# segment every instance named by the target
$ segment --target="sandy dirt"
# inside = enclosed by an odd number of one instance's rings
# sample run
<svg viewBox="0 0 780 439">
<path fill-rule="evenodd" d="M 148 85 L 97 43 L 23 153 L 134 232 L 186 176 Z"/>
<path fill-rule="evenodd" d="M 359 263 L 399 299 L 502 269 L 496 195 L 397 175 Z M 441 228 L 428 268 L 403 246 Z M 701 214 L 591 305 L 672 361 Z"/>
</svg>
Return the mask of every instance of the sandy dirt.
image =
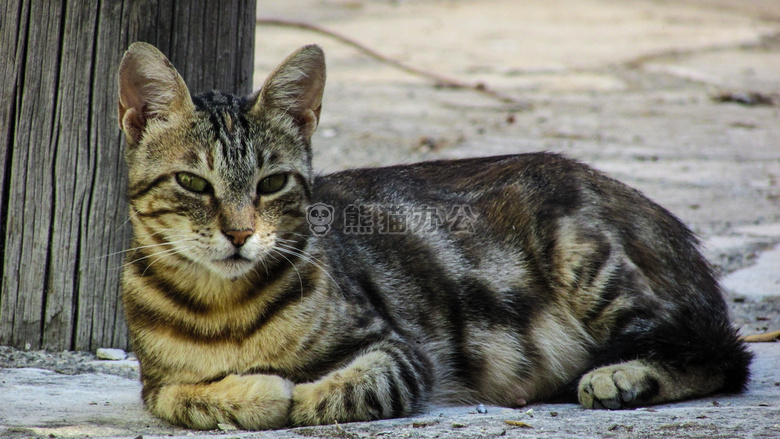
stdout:
<svg viewBox="0 0 780 439">
<path fill-rule="evenodd" d="M 325 49 L 329 71 L 321 124 L 314 137 L 315 167 L 322 173 L 353 167 L 548 150 L 575 157 L 637 188 L 679 216 L 702 238 L 706 253 L 721 272 L 735 322 L 744 335 L 780 330 L 780 7 L 776 0 L 635 0 L 461 0 L 380 1 L 376 0 L 276 0 L 260 2 L 257 16 L 307 21 L 337 31 L 400 61 L 466 82 L 483 83 L 518 100 L 509 104 L 473 91 L 448 89 L 379 62 L 329 37 L 297 29 L 261 25 L 257 31 L 255 84 L 259 87 L 267 73 L 288 54 L 303 44 L 318 43 Z M 628 411 L 588 411 L 571 404 L 533 405 L 517 411 L 489 406 L 485 415 L 473 407 L 434 408 L 415 418 L 287 430 L 270 433 L 227 431 L 196 433 L 202 436 L 235 437 L 447 438 L 454 437 L 780 437 L 780 343 L 752 344 L 756 357 L 749 391 L 741 395 L 719 395 L 699 400 Z M 185 437 L 193 433 L 157 422 L 142 410 L 134 363 L 97 362 L 88 354 L 25 353 L 6 349 L 0 353 L 0 436 Z"/>
</svg>

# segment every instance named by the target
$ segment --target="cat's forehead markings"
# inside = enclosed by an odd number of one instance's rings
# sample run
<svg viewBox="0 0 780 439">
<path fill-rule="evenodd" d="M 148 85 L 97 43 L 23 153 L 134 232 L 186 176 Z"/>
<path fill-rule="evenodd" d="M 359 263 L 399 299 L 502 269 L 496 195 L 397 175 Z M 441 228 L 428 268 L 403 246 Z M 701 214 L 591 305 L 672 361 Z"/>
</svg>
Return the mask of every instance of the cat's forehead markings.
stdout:
<svg viewBox="0 0 780 439">
<path fill-rule="evenodd" d="M 201 155 L 201 151 L 195 148 L 191 148 L 184 152 L 182 159 L 188 166 L 192 167 L 196 167 L 202 160 Z"/>
<path fill-rule="evenodd" d="M 267 149 L 262 151 L 260 158 L 261 158 L 261 165 L 272 165 L 278 162 L 280 158 L 280 154 L 276 151 Z"/>
<path fill-rule="evenodd" d="M 213 150 L 210 148 L 206 150 L 206 163 L 209 170 L 212 171 L 214 170 L 214 157 Z"/>
<path fill-rule="evenodd" d="M 254 184 L 257 160 L 254 153 L 253 143 L 250 134 L 251 130 L 242 114 L 245 103 L 242 99 L 216 91 L 212 91 L 192 97 L 200 116 L 198 135 L 203 146 L 198 157 L 200 166 L 206 166 L 209 172 L 215 172 L 219 174 L 219 180 L 225 183 L 231 193 L 240 193 L 245 191 Z"/>
<path fill-rule="evenodd" d="M 229 133 L 227 134 L 231 134 L 233 133 L 234 125 L 232 116 L 227 112 L 223 112 L 222 115 L 223 123 L 225 130 Z"/>
<path fill-rule="evenodd" d="M 240 122 L 239 117 L 242 107 L 243 99 L 216 91 L 212 91 L 193 97 L 193 101 L 198 109 L 206 113 L 217 135 L 233 135 L 237 127 Z"/>
</svg>

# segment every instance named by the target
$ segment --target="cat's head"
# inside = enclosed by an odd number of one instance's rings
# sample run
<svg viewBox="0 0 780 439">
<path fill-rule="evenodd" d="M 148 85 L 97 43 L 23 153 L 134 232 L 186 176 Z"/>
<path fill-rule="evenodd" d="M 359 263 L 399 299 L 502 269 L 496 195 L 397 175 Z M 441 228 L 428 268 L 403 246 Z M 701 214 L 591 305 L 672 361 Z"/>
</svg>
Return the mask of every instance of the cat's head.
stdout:
<svg viewBox="0 0 780 439">
<path fill-rule="evenodd" d="M 265 258 L 271 257 L 280 245 L 298 239 L 306 230 L 306 211 L 311 191 L 312 178 L 310 140 L 319 120 L 325 76 L 324 56 L 321 49 L 314 45 L 302 47 L 291 55 L 271 73 L 259 91 L 244 99 L 214 91 L 192 97 L 182 78 L 164 55 L 152 45 L 138 42 L 130 46 L 121 63 L 119 74 L 119 123 L 127 138 L 126 157 L 129 169 L 129 199 L 136 244 L 150 259 L 163 258 L 169 263 L 202 266 L 227 278 L 235 278 L 246 274 Z"/>
</svg>

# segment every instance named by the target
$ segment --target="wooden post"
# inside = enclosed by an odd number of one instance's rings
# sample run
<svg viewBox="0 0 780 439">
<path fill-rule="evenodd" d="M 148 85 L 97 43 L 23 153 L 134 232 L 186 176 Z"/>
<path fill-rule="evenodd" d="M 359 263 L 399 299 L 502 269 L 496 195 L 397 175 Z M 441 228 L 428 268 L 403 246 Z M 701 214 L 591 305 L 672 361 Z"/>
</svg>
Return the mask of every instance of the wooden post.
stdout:
<svg viewBox="0 0 780 439">
<path fill-rule="evenodd" d="M 117 124 L 117 69 L 126 46 L 139 39 L 155 45 L 170 58 L 194 92 L 217 89 L 243 94 L 251 92 L 254 45 L 255 2 L 251 0 L 207 1 L 139 0 L 64 2 L 57 0 L 6 0 L 0 8 L 0 149 L 0 243 L 2 286 L 0 293 L 0 344 L 26 348 L 93 350 L 100 347 L 129 347 L 119 296 L 119 282 L 129 230 L 125 199 L 126 179 L 123 138 Z"/>
</svg>

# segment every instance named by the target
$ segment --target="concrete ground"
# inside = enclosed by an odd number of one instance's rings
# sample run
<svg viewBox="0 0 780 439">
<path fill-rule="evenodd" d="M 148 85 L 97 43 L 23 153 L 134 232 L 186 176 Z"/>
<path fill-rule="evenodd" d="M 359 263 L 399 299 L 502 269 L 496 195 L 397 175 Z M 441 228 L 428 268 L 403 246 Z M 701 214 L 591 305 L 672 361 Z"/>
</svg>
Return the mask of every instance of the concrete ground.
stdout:
<svg viewBox="0 0 780 439">
<path fill-rule="evenodd" d="M 257 16 L 309 21 L 339 32 L 396 59 L 439 74 L 486 85 L 516 98 L 521 103 L 506 103 L 470 90 L 442 89 L 425 80 L 380 63 L 324 35 L 289 28 L 262 26 L 257 30 L 256 85 L 282 59 L 300 45 L 316 42 L 325 48 L 329 72 L 321 124 L 314 138 L 316 169 L 328 172 L 350 167 L 545 150 L 561 152 L 588 163 L 637 188 L 678 215 L 701 236 L 710 259 L 722 273 L 735 322 L 745 335 L 780 330 L 780 4 L 775 0 L 532 0 L 520 2 L 515 0 L 270 0 L 261 2 Z M 627 411 L 589 411 L 570 404 L 536 404 L 517 411 L 489 406 L 485 415 L 472 407 L 434 408 L 414 418 L 254 433 L 235 431 L 197 432 L 195 436 L 234 437 L 446 438 L 466 437 L 780 437 L 780 343 L 751 344 L 756 356 L 748 392 L 740 395 L 717 395 L 699 400 Z M 165 425 L 142 411 L 139 382 L 118 375 L 133 376 L 133 362 L 84 364 L 85 373 L 70 375 L 28 366 L 18 353 L 0 359 L 0 435 L 3 437 L 188 437 L 194 433 Z"/>
</svg>

